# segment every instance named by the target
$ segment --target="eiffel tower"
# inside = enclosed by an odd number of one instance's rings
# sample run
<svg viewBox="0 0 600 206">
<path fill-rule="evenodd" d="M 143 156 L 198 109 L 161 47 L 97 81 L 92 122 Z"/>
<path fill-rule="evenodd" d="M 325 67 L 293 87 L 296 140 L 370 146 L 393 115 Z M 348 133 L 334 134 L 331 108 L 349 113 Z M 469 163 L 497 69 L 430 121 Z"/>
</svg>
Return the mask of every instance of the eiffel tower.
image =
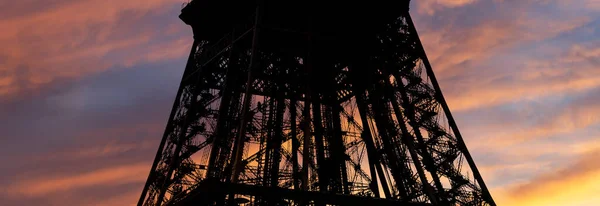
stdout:
<svg viewBox="0 0 600 206">
<path fill-rule="evenodd" d="M 179 18 L 192 28 L 194 37 L 189 57 L 164 134 L 139 202 L 138 206 L 207 205 L 464 205 L 474 206 L 495 204 L 465 144 L 442 93 L 409 14 L 409 0 L 385 1 L 340 1 L 212 0 L 193 0 L 185 5 Z"/>
</svg>

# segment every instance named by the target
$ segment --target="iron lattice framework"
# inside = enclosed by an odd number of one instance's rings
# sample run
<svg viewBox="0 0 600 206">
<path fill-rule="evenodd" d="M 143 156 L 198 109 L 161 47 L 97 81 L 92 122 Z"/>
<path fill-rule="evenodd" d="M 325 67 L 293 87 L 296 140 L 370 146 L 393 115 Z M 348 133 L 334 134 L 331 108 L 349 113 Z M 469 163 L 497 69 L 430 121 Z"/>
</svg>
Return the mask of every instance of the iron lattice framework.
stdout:
<svg viewBox="0 0 600 206">
<path fill-rule="evenodd" d="M 165 205 L 350 205 L 362 204 L 391 205 L 495 205 L 464 143 L 434 76 L 408 11 L 409 0 L 392 2 L 384 1 L 353 3 L 338 0 L 325 3 L 310 0 L 294 3 L 271 0 L 253 1 L 227 0 L 216 1 L 196 0 L 185 5 L 180 18 L 194 30 L 194 41 L 188 61 L 162 141 L 138 205 L 154 206 Z"/>
</svg>

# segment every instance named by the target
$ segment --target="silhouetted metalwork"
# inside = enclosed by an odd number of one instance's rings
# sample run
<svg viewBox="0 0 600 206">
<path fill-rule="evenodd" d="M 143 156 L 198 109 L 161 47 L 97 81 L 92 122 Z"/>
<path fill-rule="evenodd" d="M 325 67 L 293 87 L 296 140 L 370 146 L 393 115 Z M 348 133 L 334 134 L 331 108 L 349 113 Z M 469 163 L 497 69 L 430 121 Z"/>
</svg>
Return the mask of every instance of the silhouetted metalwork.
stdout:
<svg viewBox="0 0 600 206">
<path fill-rule="evenodd" d="M 194 40 L 189 58 L 164 135 L 138 206 L 179 205 L 495 205 L 464 143 L 441 92 L 409 14 L 409 0 L 389 1 L 306 1 L 294 2 L 270 0 L 249 1 L 233 0 L 193 0 L 183 8 L 180 18 L 194 30 Z"/>
</svg>

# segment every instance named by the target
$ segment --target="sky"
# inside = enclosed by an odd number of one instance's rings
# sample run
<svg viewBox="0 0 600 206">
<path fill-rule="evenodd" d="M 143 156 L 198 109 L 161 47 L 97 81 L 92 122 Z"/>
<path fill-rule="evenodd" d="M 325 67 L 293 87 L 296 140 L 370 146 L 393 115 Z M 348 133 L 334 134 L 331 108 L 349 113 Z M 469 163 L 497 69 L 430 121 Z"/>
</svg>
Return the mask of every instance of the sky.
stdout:
<svg viewBox="0 0 600 206">
<path fill-rule="evenodd" d="M 85 206 L 134 205 L 138 199 L 155 154 L 174 99 L 192 41 L 191 29 L 177 18 L 185 0 L 0 0 L 0 99 L 0 206 L 47 205 L 80 205 Z M 600 0 L 412 0 L 411 14 L 441 87 L 466 142 L 494 198 L 499 205 L 531 206 L 536 205 L 585 206 L 600 203 L 600 126 L 600 5 Z"/>
</svg>

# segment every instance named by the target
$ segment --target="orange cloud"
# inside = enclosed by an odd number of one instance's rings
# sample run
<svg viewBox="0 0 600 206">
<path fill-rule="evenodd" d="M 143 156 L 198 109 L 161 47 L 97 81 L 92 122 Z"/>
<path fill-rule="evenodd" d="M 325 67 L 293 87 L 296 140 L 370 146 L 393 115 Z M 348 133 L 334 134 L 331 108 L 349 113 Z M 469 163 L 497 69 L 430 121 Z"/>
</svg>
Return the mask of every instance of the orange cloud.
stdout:
<svg viewBox="0 0 600 206">
<path fill-rule="evenodd" d="M 535 84 L 531 84 L 525 80 L 512 82 L 507 82 L 503 85 L 498 84 L 475 87 L 457 94 L 448 95 L 447 100 L 452 110 L 456 112 L 461 111 L 475 109 L 483 107 L 491 107 L 506 103 L 516 102 L 522 100 L 533 100 L 547 96 L 586 91 L 600 86 L 600 77 L 593 72 L 586 76 L 582 76 L 575 78 L 566 78 L 562 81 L 535 82 Z"/>
<path fill-rule="evenodd" d="M 594 47 L 583 47 L 575 45 L 568 51 L 555 54 L 556 58 L 550 59 L 527 60 L 528 62 L 521 63 L 521 68 L 513 68 L 506 71 L 505 74 L 489 75 L 479 75 L 473 76 L 473 79 L 467 79 L 460 85 L 454 85 L 462 88 L 458 89 L 452 89 L 445 92 L 449 105 L 453 111 L 461 111 L 493 106 L 525 100 L 535 100 L 543 97 L 587 91 L 596 88 L 600 87 L 600 70 L 596 69 L 600 65 L 600 61 L 596 61 L 600 56 L 600 46 Z M 497 81 L 504 78 L 508 79 L 504 81 Z M 579 68 L 576 70 L 571 68 Z"/>
<path fill-rule="evenodd" d="M 105 70 L 112 65 L 124 65 L 131 66 L 131 62 L 115 58 L 107 59 L 103 57 L 115 52 L 126 53 L 130 55 L 149 56 L 155 56 L 156 49 L 149 53 L 146 47 L 154 41 L 162 41 L 157 39 L 161 34 L 157 29 L 148 28 L 144 18 L 153 15 L 163 14 L 168 11 L 168 5 L 177 5 L 182 3 L 178 0 L 136 0 L 130 1 L 108 0 L 61 1 L 60 6 L 44 8 L 0 20 L 0 42 L 3 46 L 0 51 L 0 95 L 13 94 L 24 89 L 31 89 L 52 81 L 57 78 L 68 77 L 78 77 Z M 5 10 L 11 10 L 11 13 L 19 13 L 12 11 L 17 9 L 26 10 L 30 7 L 20 7 L 16 4 L 0 8 L 0 14 Z M 181 52 L 175 49 L 175 53 L 161 59 L 179 55 L 186 56 Z M 22 70 L 32 70 L 24 75 Z M 186 27 L 181 23 L 179 30 Z"/>
<path fill-rule="evenodd" d="M 124 143 L 108 142 L 88 147 L 80 148 L 49 154 L 44 155 L 40 155 L 33 157 L 31 161 L 65 160 L 79 159 L 84 160 L 94 158 L 113 156 L 127 152 L 137 150 L 145 150 L 156 149 L 158 144 L 160 141 L 160 137 L 156 136 L 155 138 L 147 138 L 150 140 L 145 140 L 141 142 L 131 143 Z"/>
<path fill-rule="evenodd" d="M 492 55 L 495 49 L 510 46 L 510 39 L 513 34 L 519 30 L 511 21 L 493 20 L 495 21 L 482 23 L 472 28 L 462 29 L 457 26 L 448 25 L 443 28 L 427 28 L 426 25 L 416 23 L 428 57 L 432 63 L 436 74 L 442 78 L 450 76 L 464 70 L 454 67 L 464 62 L 470 60 L 482 60 Z"/>
<path fill-rule="evenodd" d="M 574 164 L 557 171 L 550 172 L 539 176 L 529 181 L 504 188 L 498 191 L 496 199 L 499 204 L 504 205 L 527 206 L 546 205 L 550 206 L 575 205 L 595 205 L 600 199 L 596 194 L 600 189 L 600 165 L 597 160 L 598 155 L 600 155 L 600 151 L 598 150 L 584 155 Z"/>
<path fill-rule="evenodd" d="M 138 182 L 144 182 L 151 165 L 144 163 L 139 163 L 137 164 L 121 165 L 83 173 L 57 176 L 29 177 L 25 179 L 21 179 L 10 185 L 6 188 L 5 192 L 12 196 L 27 197 L 36 197 L 84 188 L 106 185 L 115 185 Z"/>
<path fill-rule="evenodd" d="M 595 127 L 600 126 L 600 117 L 596 114 L 600 113 L 600 106 L 596 104 L 582 101 L 572 101 L 569 106 L 553 107 L 542 108 L 538 107 L 527 108 L 506 114 L 496 114 L 510 116 L 509 118 L 501 117 L 496 117 L 492 115 L 487 116 L 487 118 L 498 120 L 490 120 L 489 123 L 482 126 L 476 127 L 465 125 L 465 131 L 469 131 L 472 140 L 468 141 L 468 145 L 471 150 L 483 152 L 488 152 L 495 151 L 499 153 L 504 153 L 509 156 L 514 154 L 514 158 L 526 158 L 520 151 L 532 155 L 552 154 L 571 153 L 571 154 L 582 150 L 581 145 L 599 145 L 597 144 L 589 144 L 595 142 L 581 142 L 585 140 L 578 138 L 590 138 L 583 135 L 578 135 L 574 136 L 575 131 L 583 131 Z M 552 137 L 573 138 L 573 142 L 568 144 L 547 140 Z M 528 116 L 532 113 L 537 113 L 543 117 L 537 120 Z M 593 97 L 583 101 L 596 101 Z M 531 150 L 531 145 L 535 146 L 536 150 Z"/>
<path fill-rule="evenodd" d="M 154 153 L 160 140 L 160 135 L 164 127 L 163 123 L 151 123 L 101 129 L 88 129 L 72 135 L 86 140 L 75 147 L 69 147 L 44 153 L 38 151 L 26 156 L 15 156 L 21 163 L 17 163 L 19 173 L 12 174 L 8 173 L 3 186 L 0 190 L 4 196 L 0 195 L 0 199 L 18 201 L 15 205 L 32 204 L 37 200 L 42 200 L 49 205 L 62 205 L 66 204 L 79 205 L 122 205 L 133 204 L 139 197 L 141 188 L 147 177 Z M 86 194 L 86 191 L 94 191 L 98 194 Z M 146 158 L 142 158 L 141 154 L 147 154 Z M 17 169 L 9 165 L 8 169 Z M 132 136 L 139 136 L 134 138 L 128 138 Z"/>
<path fill-rule="evenodd" d="M 417 11 L 420 13 L 425 14 L 432 15 L 437 11 L 448 8 L 452 8 L 464 6 L 475 2 L 478 0 L 423 0 L 421 1 L 417 1 L 418 3 Z"/>
<path fill-rule="evenodd" d="M 130 66 L 140 62 L 155 62 L 172 59 L 180 58 L 184 56 L 188 55 L 193 41 L 191 37 L 183 37 L 172 41 L 164 42 L 159 43 L 151 46 L 145 54 L 139 55 L 141 54 L 127 56 L 123 64 L 127 66 Z"/>
<path fill-rule="evenodd" d="M 575 72 L 579 74 L 589 71 L 588 75 L 568 76 L 574 65 L 567 64 L 565 54 L 555 55 L 559 57 L 535 60 L 513 57 L 518 48 L 524 45 L 529 45 L 567 33 L 592 21 L 589 16 L 533 15 L 526 9 L 536 7 L 537 3 L 523 1 L 515 2 L 498 1 L 485 3 L 493 4 L 494 8 L 486 16 L 482 16 L 485 20 L 468 23 L 474 21 L 451 16 L 464 16 L 463 10 L 449 11 L 443 14 L 449 16 L 437 24 L 428 24 L 427 17 L 416 17 L 416 25 L 429 58 L 451 107 L 452 111 L 462 111 L 499 105 L 524 100 L 529 100 L 552 95 L 583 91 L 600 86 L 596 77 L 594 68 L 587 66 Z M 438 4 L 442 1 L 423 1 L 417 4 L 419 9 L 425 4 Z M 457 5 L 468 7 L 473 1 L 458 1 Z M 539 49 L 539 53 L 547 53 L 547 46 Z M 592 56 L 587 59 L 596 57 L 594 53 L 585 53 Z M 557 79 L 553 81 L 544 81 L 551 77 Z M 557 80 L 561 76 L 566 76 L 562 81 Z M 545 22 L 554 22 L 550 26 Z M 502 78 L 508 80 L 497 82 Z M 475 24 L 467 26 L 462 24 Z M 458 81 L 453 79 L 459 77 Z"/>
<path fill-rule="evenodd" d="M 137 205 L 137 200 L 139 199 L 141 192 L 141 188 L 140 190 L 136 190 L 125 193 L 102 201 L 90 203 L 84 205 L 97 206 L 113 206 L 117 205 L 122 206 L 132 206 Z"/>
<path fill-rule="evenodd" d="M 514 52 L 512 49 L 523 44 L 535 42 L 554 37 L 560 34 L 571 31 L 591 21 L 588 17 L 583 17 L 559 19 L 553 19 L 556 17 L 527 17 L 525 12 L 515 11 L 510 18 L 491 19 L 469 28 L 463 28 L 453 24 L 461 24 L 459 19 L 441 28 L 417 26 L 420 31 L 423 30 L 420 34 L 429 58 L 433 65 L 436 74 L 442 78 L 447 78 L 459 75 L 464 72 L 470 71 L 463 67 L 461 64 L 467 61 L 483 62 L 488 61 L 490 57 L 504 55 Z M 478 67 L 476 71 L 487 70 L 491 70 L 482 65 L 482 67 Z M 549 21 L 553 21 L 552 26 L 542 26 Z"/>
</svg>

